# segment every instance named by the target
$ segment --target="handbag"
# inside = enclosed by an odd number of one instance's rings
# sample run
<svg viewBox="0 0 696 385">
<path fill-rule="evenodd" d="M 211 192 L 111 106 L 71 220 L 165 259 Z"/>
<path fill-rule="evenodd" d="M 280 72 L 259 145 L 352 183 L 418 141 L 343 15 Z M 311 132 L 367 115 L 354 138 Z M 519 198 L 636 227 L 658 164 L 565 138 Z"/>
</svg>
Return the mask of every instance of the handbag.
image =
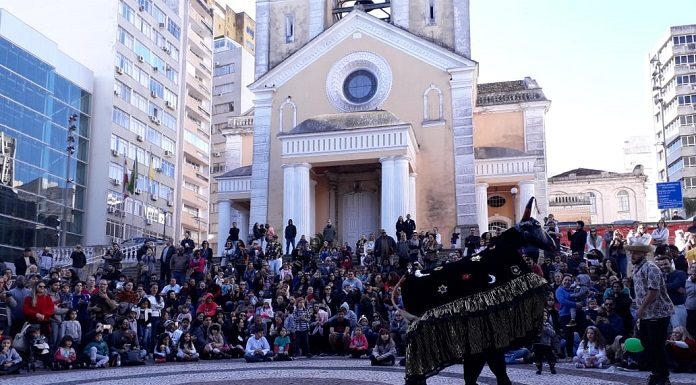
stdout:
<svg viewBox="0 0 696 385">
<path fill-rule="evenodd" d="M 28 322 L 25 322 L 20 331 L 16 334 L 14 339 L 12 343 L 12 347 L 16 349 L 17 351 L 26 352 L 28 351 L 28 338 L 26 334 L 27 329 L 31 326 Z"/>
</svg>

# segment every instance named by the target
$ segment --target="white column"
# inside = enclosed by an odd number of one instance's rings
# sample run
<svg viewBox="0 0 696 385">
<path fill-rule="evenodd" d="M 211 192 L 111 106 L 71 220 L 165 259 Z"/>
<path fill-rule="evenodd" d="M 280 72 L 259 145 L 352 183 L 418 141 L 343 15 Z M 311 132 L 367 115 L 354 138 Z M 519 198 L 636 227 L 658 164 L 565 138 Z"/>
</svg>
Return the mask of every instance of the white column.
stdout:
<svg viewBox="0 0 696 385">
<path fill-rule="evenodd" d="M 312 206 L 310 201 L 311 196 L 310 179 L 309 173 L 311 165 L 307 163 L 294 164 L 295 190 L 294 197 L 295 201 L 294 210 L 295 216 L 293 220 L 298 232 L 298 238 L 304 233 L 307 238 L 311 236 L 309 230 L 311 221 L 310 216 L 311 211 L 310 207 Z"/>
<path fill-rule="evenodd" d="M 381 228 L 386 230 L 388 233 L 392 233 L 392 228 L 397 218 L 394 217 L 393 205 L 395 189 L 394 186 L 394 157 L 386 157 L 380 159 L 381 165 L 381 199 L 380 218 Z"/>
<path fill-rule="evenodd" d="M 255 79 L 259 78 L 268 71 L 270 44 L 270 4 L 269 0 L 257 0 L 256 2 L 255 47 Z"/>
<path fill-rule="evenodd" d="M 332 221 L 333 226 L 338 226 L 336 215 L 337 213 L 337 182 L 329 180 L 329 217 L 328 219 Z"/>
<path fill-rule="evenodd" d="M 410 214 L 412 219 L 417 223 L 417 211 L 416 188 L 416 182 L 417 174 L 412 172 L 409 176 L 409 209 L 408 213 Z"/>
<path fill-rule="evenodd" d="M 268 197 L 268 185 L 270 162 L 270 144 L 273 90 L 269 89 L 255 92 L 254 107 L 254 126 L 252 175 L 251 184 L 250 223 L 267 223 Z M 251 227 L 247 230 L 251 233 Z"/>
<path fill-rule="evenodd" d="M 394 173 L 393 179 L 394 183 L 393 208 L 394 223 L 399 215 L 404 217 L 408 214 L 410 209 L 410 200 L 409 189 L 410 191 L 409 157 L 405 156 L 396 156 L 394 159 Z"/>
<path fill-rule="evenodd" d="M 470 27 L 470 0 L 457 0 L 452 2 L 453 4 L 454 34 L 455 52 L 467 58 L 471 58 Z"/>
<path fill-rule="evenodd" d="M 518 205 L 518 215 L 516 221 L 520 221 L 524 213 L 525 207 L 529 200 L 534 196 L 535 192 L 535 181 L 531 180 L 524 180 L 519 182 Z M 532 211 L 532 217 L 536 216 L 536 211 L 534 208 Z"/>
<path fill-rule="evenodd" d="M 225 164 L 228 171 L 238 168 L 242 166 L 242 135 L 238 133 L 228 134 L 224 135 L 225 139 Z"/>
<path fill-rule="evenodd" d="M 316 188 L 317 182 L 314 180 L 310 180 L 310 220 L 309 229 L 307 234 L 305 234 L 307 240 L 308 239 L 313 236 L 316 231 Z M 298 234 L 301 235 L 303 234 Z M 299 236 L 298 239 L 299 241 Z"/>
<path fill-rule="evenodd" d="M 296 195 L 297 189 L 297 182 L 295 172 L 295 164 L 286 164 L 282 165 L 283 173 L 283 222 L 282 226 L 283 230 L 287 224 L 289 219 L 292 219 L 296 226 L 296 216 L 295 205 L 297 201 Z"/>
<path fill-rule="evenodd" d="M 237 222 L 237 226 L 240 230 L 239 238 L 246 244 L 248 244 L 249 232 L 249 210 L 239 204 L 232 202 L 231 216 L 231 220 Z"/>
<path fill-rule="evenodd" d="M 229 233 L 229 229 L 231 228 L 231 202 L 227 199 L 223 199 L 218 202 L 218 243 L 217 241 L 218 249 L 218 253 L 219 257 L 223 253 L 227 237 Z"/>
<path fill-rule="evenodd" d="M 487 190 L 489 186 L 487 183 L 476 183 L 476 198 L 477 218 L 477 222 L 479 230 L 479 234 L 483 234 L 484 232 L 488 231 L 488 206 L 487 201 L 488 197 L 487 194 Z"/>
</svg>

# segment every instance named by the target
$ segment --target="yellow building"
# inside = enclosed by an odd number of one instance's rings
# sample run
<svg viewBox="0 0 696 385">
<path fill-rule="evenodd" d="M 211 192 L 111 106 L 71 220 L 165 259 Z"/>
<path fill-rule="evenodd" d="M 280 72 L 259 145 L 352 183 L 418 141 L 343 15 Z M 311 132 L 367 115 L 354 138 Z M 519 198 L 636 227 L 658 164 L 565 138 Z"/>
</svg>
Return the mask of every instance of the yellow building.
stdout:
<svg viewBox="0 0 696 385">
<path fill-rule="evenodd" d="M 215 38 L 226 36 L 237 42 L 253 55 L 255 51 L 255 22 L 249 15 L 244 12 L 237 13 L 227 5 L 221 4 L 214 0 L 208 0 L 208 4 L 214 9 L 214 24 Z"/>
<path fill-rule="evenodd" d="M 346 1 L 257 0 L 256 25 L 256 81 L 248 87 L 254 94 L 253 141 L 240 141 L 235 153 L 251 154 L 250 163 L 218 177 L 219 237 L 225 237 L 232 220 L 245 230 L 257 222 L 271 224 L 279 234 L 291 218 L 301 234 L 309 236 L 321 231 L 329 219 L 337 226 L 339 240 L 354 244 L 360 236 L 384 228 L 392 235 L 397 218 L 411 213 L 420 231 L 438 227 L 446 245 L 450 233 L 477 226 L 481 229 L 511 227 L 529 197 L 538 196 L 541 215 L 546 213 L 545 115 L 550 103 L 533 79 L 477 85 L 477 63 L 470 58 L 469 1 L 442 0 L 410 2 L 406 0 L 378 1 L 364 5 Z"/>
</svg>

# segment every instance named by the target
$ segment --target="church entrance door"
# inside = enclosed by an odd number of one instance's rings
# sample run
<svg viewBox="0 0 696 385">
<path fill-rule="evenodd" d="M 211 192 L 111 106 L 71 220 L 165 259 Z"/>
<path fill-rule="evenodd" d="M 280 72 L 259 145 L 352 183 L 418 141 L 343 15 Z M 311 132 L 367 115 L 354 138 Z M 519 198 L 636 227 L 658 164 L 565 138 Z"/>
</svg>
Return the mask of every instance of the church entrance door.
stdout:
<svg viewBox="0 0 696 385">
<path fill-rule="evenodd" d="M 368 235 L 378 230 L 379 222 L 379 218 L 378 193 L 369 191 L 362 191 L 343 194 L 342 205 L 342 238 L 343 242 L 347 242 L 355 250 L 355 244 L 362 234 Z"/>
</svg>

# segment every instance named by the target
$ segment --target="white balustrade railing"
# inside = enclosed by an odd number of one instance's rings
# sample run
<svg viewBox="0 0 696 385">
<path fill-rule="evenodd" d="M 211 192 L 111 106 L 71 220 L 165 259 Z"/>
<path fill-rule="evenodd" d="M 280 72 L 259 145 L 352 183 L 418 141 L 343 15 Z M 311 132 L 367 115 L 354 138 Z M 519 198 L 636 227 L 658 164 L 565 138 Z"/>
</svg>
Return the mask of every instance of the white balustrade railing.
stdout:
<svg viewBox="0 0 696 385">
<path fill-rule="evenodd" d="M 283 156 L 313 156 L 334 154 L 338 152 L 343 153 L 377 151 L 383 151 L 393 149 L 407 149 L 407 155 L 414 156 L 417 151 L 415 136 L 409 124 L 400 126 L 332 132 L 324 132 L 313 134 L 300 134 L 281 137 Z"/>
<path fill-rule="evenodd" d="M 503 158 L 483 159 L 477 159 L 475 162 L 477 176 L 487 176 L 491 177 L 500 176 L 533 175 L 535 171 L 534 170 L 536 159 L 533 155 L 528 157 Z"/>
<path fill-rule="evenodd" d="M 54 259 L 53 266 L 59 268 L 72 266 L 72 260 L 70 257 L 74 250 L 74 247 L 57 247 L 49 249 Z M 111 249 L 111 246 L 90 246 L 82 248 L 87 260 L 87 266 L 101 266 L 105 254 L 107 250 Z M 142 243 L 122 248 L 123 258 L 121 262 L 122 265 L 131 265 L 137 263 L 137 250 L 143 245 Z M 39 256 L 43 252 L 43 248 L 34 248 L 34 254 L 38 261 Z"/>
<path fill-rule="evenodd" d="M 251 191 L 251 176 L 245 176 L 243 177 L 235 177 L 218 181 L 218 193 L 245 193 Z"/>
</svg>

